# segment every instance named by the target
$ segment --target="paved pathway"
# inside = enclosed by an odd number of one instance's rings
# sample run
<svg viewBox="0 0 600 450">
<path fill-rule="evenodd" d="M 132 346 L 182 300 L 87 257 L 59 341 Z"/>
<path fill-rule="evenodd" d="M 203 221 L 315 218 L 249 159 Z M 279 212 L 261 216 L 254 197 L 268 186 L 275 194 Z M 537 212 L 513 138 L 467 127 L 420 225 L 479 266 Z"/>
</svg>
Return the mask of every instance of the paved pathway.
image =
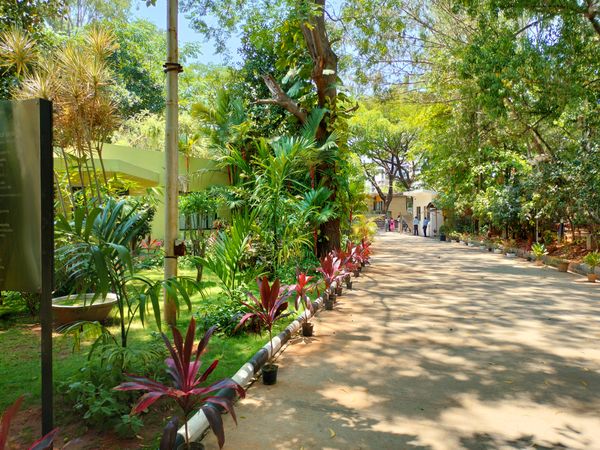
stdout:
<svg viewBox="0 0 600 450">
<path fill-rule="evenodd" d="M 377 237 L 372 264 L 355 283 L 355 290 L 344 295 L 335 311 L 322 311 L 315 321 L 316 337 L 308 341 L 296 337 L 279 358 L 279 383 L 271 388 L 256 382 L 248 391 L 248 398 L 237 405 L 238 428 L 227 418 L 226 449 L 235 449 L 543 449 L 600 449 L 600 283 L 591 286 L 578 276 L 462 246 L 390 232 Z M 206 438 L 207 449 L 216 448 L 214 438 Z"/>
</svg>

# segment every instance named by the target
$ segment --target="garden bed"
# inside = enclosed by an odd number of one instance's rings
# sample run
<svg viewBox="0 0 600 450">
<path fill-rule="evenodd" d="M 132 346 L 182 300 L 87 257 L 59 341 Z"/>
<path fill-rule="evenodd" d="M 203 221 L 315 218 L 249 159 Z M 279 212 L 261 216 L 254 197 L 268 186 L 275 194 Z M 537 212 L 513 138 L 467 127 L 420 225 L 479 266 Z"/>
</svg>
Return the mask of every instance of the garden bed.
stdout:
<svg viewBox="0 0 600 450">
<path fill-rule="evenodd" d="M 12 435 L 15 448 L 24 448 L 39 432 L 32 424 L 39 426 L 40 421 L 31 421 L 30 417 L 40 414 L 40 327 L 24 311 L 14 308 L 15 314 L 7 314 L 8 318 L 0 323 L 0 345 L 4 350 L 0 356 L 0 367 L 4 368 L 0 382 L 0 409 L 3 410 L 21 395 L 26 395 L 25 403 L 16 419 Z M 137 434 L 142 438 L 122 439 L 113 430 L 88 428 L 81 420 L 81 414 L 76 413 L 61 394 L 57 394 L 55 405 L 56 424 L 61 430 L 56 442 L 63 442 L 66 437 L 73 443 L 66 448 L 95 448 L 155 448 L 159 436 L 171 410 L 168 406 L 161 407 L 164 412 L 143 415 L 144 426 Z M 205 360 L 220 359 L 219 364 L 210 379 L 230 377 L 254 354 L 262 347 L 267 339 L 265 335 L 251 333 L 233 336 L 215 335 L 211 341 Z M 55 332 L 53 336 L 54 360 L 54 376 L 56 382 L 63 381 L 76 374 L 85 363 L 89 342 L 85 342 L 77 353 L 72 351 L 72 339 Z M 178 326 L 182 327 L 187 324 L 194 313 L 212 307 L 218 307 L 222 300 L 216 287 L 214 275 L 206 271 L 204 277 L 205 297 L 197 294 L 192 297 L 192 312 L 183 307 L 178 318 Z M 144 348 L 152 338 L 150 334 L 158 329 L 152 320 L 143 327 L 137 320 L 132 326 L 130 334 L 130 348 L 135 349 Z M 294 319 L 290 316 L 277 324 L 275 332 L 279 333 Z M 149 270 L 144 275 L 158 279 L 162 277 L 161 269 Z M 193 276 L 195 271 L 183 269 L 179 271 L 181 275 Z M 118 334 L 118 324 L 108 328 Z"/>
</svg>

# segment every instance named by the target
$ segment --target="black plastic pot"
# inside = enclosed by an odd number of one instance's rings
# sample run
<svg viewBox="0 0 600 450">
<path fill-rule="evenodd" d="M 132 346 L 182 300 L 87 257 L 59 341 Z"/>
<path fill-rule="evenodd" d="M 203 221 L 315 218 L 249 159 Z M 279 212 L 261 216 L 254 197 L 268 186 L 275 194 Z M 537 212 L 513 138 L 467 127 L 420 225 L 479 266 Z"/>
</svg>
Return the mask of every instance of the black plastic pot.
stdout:
<svg viewBox="0 0 600 450">
<path fill-rule="evenodd" d="M 327 310 L 332 310 L 334 305 L 334 300 L 331 295 L 327 297 L 324 302 L 325 308 Z"/>
<path fill-rule="evenodd" d="M 277 376 L 278 366 L 274 364 L 265 364 L 261 369 L 263 384 L 268 385 L 272 385 L 276 384 Z"/>
<path fill-rule="evenodd" d="M 440 234 L 440 241 L 446 241 L 446 235 L 444 234 Z"/>
<path fill-rule="evenodd" d="M 330 300 L 335 304 L 337 301 L 337 295 L 334 293 L 330 293 L 329 297 L 329 301 Z"/>
<path fill-rule="evenodd" d="M 302 325 L 302 336 L 306 337 L 310 337 L 313 336 L 313 330 L 314 328 L 313 323 L 309 322 L 303 322 Z"/>
<path fill-rule="evenodd" d="M 360 269 L 359 271 L 358 269 L 354 271 L 354 275 L 357 279 L 358 278 L 360 274 Z"/>
<path fill-rule="evenodd" d="M 186 443 L 180 444 L 177 448 L 177 450 L 204 450 L 204 448 L 205 448 L 203 444 L 199 442 L 191 442 L 188 444 L 184 444 Z"/>
<path fill-rule="evenodd" d="M 343 288 L 341 284 L 337 286 L 336 285 L 335 295 L 337 296 L 341 296 L 343 292 Z"/>
<path fill-rule="evenodd" d="M 351 281 L 350 279 L 346 281 L 346 288 L 348 289 L 352 289 L 352 283 L 353 285 L 352 279 Z"/>
</svg>

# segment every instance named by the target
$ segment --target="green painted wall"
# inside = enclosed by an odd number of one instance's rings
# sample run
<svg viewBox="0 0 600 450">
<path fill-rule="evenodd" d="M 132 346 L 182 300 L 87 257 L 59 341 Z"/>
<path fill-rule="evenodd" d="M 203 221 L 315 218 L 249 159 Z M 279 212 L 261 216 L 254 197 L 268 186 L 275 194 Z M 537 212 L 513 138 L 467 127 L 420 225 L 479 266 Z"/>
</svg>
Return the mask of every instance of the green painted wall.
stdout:
<svg viewBox="0 0 600 450">
<path fill-rule="evenodd" d="M 106 171 L 108 176 L 116 174 L 136 183 L 130 191 L 130 195 L 143 195 L 148 187 L 164 187 L 165 154 L 161 152 L 145 150 L 120 145 L 104 144 L 103 159 Z M 213 160 L 201 158 L 191 158 L 187 159 L 181 154 L 179 160 L 180 190 L 200 191 L 214 185 L 228 185 L 227 173 L 217 167 Z M 154 238 L 162 239 L 164 235 L 164 206 L 161 199 L 152 226 L 152 233 Z M 64 162 L 62 158 L 55 156 L 55 168 L 59 170 L 64 169 Z M 186 186 L 186 179 L 190 179 Z M 96 167 L 100 167 L 98 162 Z"/>
</svg>

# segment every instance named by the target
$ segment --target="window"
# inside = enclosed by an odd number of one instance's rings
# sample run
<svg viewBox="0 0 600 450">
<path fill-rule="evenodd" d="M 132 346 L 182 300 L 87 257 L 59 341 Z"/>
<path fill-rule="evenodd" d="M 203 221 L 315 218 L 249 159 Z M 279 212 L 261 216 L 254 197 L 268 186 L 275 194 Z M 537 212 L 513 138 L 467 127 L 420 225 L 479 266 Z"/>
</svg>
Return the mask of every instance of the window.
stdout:
<svg viewBox="0 0 600 450">
<path fill-rule="evenodd" d="M 421 219 L 421 207 L 419 206 L 418 205 L 417 210 L 416 216 L 417 216 L 420 221 Z"/>
</svg>

